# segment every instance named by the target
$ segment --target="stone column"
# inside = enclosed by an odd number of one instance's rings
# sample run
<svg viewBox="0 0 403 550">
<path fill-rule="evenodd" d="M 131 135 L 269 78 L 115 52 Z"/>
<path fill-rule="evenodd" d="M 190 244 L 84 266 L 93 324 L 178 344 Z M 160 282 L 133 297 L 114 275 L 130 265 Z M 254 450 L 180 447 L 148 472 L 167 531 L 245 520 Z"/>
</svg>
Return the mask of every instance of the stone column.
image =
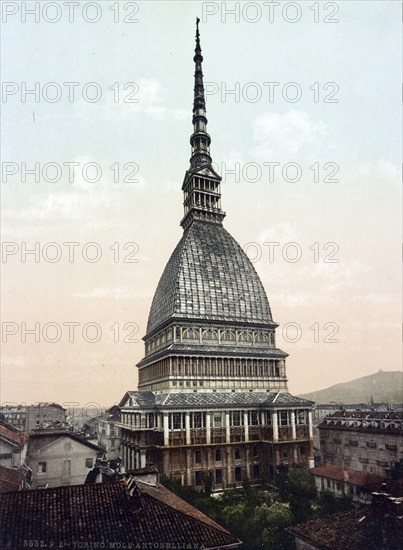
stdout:
<svg viewBox="0 0 403 550">
<path fill-rule="evenodd" d="M 144 449 L 143 448 L 140 452 L 140 468 L 144 468 L 146 465 L 146 450 Z"/>
<path fill-rule="evenodd" d="M 314 453 L 313 432 L 313 426 L 312 415 L 312 411 L 308 411 L 308 416 L 309 436 L 310 441 L 309 443 L 310 447 L 309 452 L 309 458 L 308 465 L 309 463 L 309 468 L 313 468 L 314 466 Z"/>
<path fill-rule="evenodd" d="M 211 414 L 212 413 L 208 412 L 206 414 L 206 444 L 209 445 L 211 444 Z"/>
<path fill-rule="evenodd" d="M 231 451 L 231 447 L 227 447 L 226 450 L 227 457 L 226 455 L 227 461 L 227 480 L 226 487 L 229 487 L 232 482 L 233 484 L 232 473 L 232 468 Z M 225 482 L 224 478 L 223 481 L 224 482 Z"/>
<path fill-rule="evenodd" d="M 261 411 L 260 414 L 260 421 L 262 426 L 264 426 L 265 425 L 264 412 L 265 411 Z"/>
<path fill-rule="evenodd" d="M 225 420 L 226 438 L 226 442 L 229 443 L 230 443 L 230 419 L 229 412 L 225 412 Z"/>
<path fill-rule="evenodd" d="M 123 465 L 126 470 L 127 470 L 127 448 L 126 443 L 121 443 L 122 457 Z"/>
<path fill-rule="evenodd" d="M 190 414 L 191 413 L 187 412 L 185 414 L 185 422 L 186 440 L 186 445 L 190 445 L 191 441 L 190 432 Z"/>
<path fill-rule="evenodd" d="M 291 424 L 292 438 L 293 440 L 297 439 L 296 426 L 295 412 L 293 409 L 290 414 L 291 418 Z"/>
<path fill-rule="evenodd" d="M 250 455 L 251 455 L 250 449 L 248 446 L 246 449 L 246 476 L 249 481 L 251 478 L 251 473 L 250 469 L 251 461 Z"/>
<path fill-rule="evenodd" d="M 168 446 L 169 444 L 169 422 L 168 413 L 163 413 L 163 421 L 164 441 L 164 446 Z"/>
<path fill-rule="evenodd" d="M 272 422 L 273 436 L 273 440 L 274 442 L 278 441 L 278 415 L 277 411 L 273 411 L 272 414 Z"/>
<path fill-rule="evenodd" d="M 162 472 L 165 476 L 169 477 L 170 473 L 170 454 L 169 449 L 163 449 L 162 454 L 163 452 L 163 472 Z"/>
<path fill-rule="evenodd" d="M 309 434 L 309 438 L 312 439 L 313 439 L 313 426 L 312 415 L 312 411 L 308 411 L 308 418 Z"/>
<path fill-rule="evenodd" d="M 245 442 L 249 442 L 249 435 L 248 416 L 248 412 L 246 411 L 245 410 L 243 416 L 244 430 Z"/>
<path fill-rule="evenodd" d="M 191 470 L 191 449 L 187 448 L 189 449 L 186 449 L 186 485 L 188 486 L 192 485 Z"/>
</svg>

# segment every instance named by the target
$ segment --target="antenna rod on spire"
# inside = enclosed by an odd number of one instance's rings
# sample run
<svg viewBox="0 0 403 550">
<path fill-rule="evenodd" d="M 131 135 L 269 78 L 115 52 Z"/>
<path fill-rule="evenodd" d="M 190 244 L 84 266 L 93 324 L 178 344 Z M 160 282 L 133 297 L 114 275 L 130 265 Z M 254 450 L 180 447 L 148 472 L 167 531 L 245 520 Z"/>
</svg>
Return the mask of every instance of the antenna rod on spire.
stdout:
<svg viewBox="0 0 403 550">
<path fill-rule="evenodd" d="M 204 90 L 202 66 L 203 57 L 200 42 L 199 24 L 200 20 L 197 16 L 196 21 L 196 43 L 194 57 L 195 69 L 194 80 L 193 123 L 194 131 L 190 138 L 191 148 L 190 168 L 187 170 L 182 187 L 184 194 L 184 216 L 180 222 L 185 231 L 190 227 L 195 220 L 221 224 L 225 216 L 225 212 L 221 210 L 221 197 L 220 186 L 221 178 L 212 167 L 212 161 L 209 150 L 211 139 L 207 131 L 206 107 Z"/>
<path fill-rule="evenodd" d="M 193 121 L 194 131 L 190 139 L 192 150 L 190 162 L 193 169 L 197 169 L 205 165 L 211 165 L 212 160 L 210 156 L 209 148 L 211 139 L 207 131 L 206 105 L 205 100 L 203 79 L 202 64 L 203 59 L 200 41 L 199 24 L 200 20 L 198 16 L 196 19 L 196 43 L 194 59 L 195 65 L 195 75 L 193 113 Z"/>
</svg>

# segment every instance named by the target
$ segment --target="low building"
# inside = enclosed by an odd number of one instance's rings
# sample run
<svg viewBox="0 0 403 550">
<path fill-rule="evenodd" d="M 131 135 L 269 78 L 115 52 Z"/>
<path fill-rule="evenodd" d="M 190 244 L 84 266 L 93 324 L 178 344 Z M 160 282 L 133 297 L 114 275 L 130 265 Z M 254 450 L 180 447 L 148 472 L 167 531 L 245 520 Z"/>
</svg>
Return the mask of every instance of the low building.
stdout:
<svg viewBox="0 0 403 550">
<path fill-rule="evenodd" d="M 113 460 L 118 459 L 121 455 L 121 430 L 119 426 L 120 418 L 120 413 L 118 407 L 113 407 L 106 411 L 102 416 L 98 418 L 98 444 L 105 449 L 107 460 Z"/>
<path fill-rule="evenodd" d="M 396 462 L 403 458 L 403 433 L 402 429 L 403 419 L 403 412 L 373 412 L 349 411 L 343 410 L 326 417 L 318 427 L 320 440 L 321 464 L 337 464 L 341 466 L 371 473 L 386 478 Z"/>
<path fill-rule="evenodd" d="M 0 465 L 7 468 L 13 468 L 20 469 L 23 465 L 26 459 L 28 441 L 29 437 L 27 433 L 20 430 L 4 422 L 0 422 Z"/>
<path fill-rule="evenodd" d="M 98 441 L 99 429 L 99 417 L 93 416 L 95 417 L 87 418 L 83 424 L 82 431 L 83 435 L 87 438 L 91 439 L 93 442 Z"/>
<path fill-rule="evenodd" d="M 337 497 L 347 496 L 351 498 L 355 503 L 368 504 L 372 502 L 371 492 L 376 489 L 377 485 L 383 482 L 384 478 L 366 472 L 343 467 L 339 465 L 328 464 L 311 469 L 310 472 L 313 475 L 318 492 L 328 491 L 332 493 Z"/>
<path fill-rule="evenodd" d="M 159 484 L 152 485 L 129 479 L 106 483 L 79 485 L 67 487 L 60 487 L 39 491 L 9 492 L 3 494 L 0 500 L 0 547 L 16 550 L 40 544 L 61 548 L 160 548 L 223 549 L 238 548 L 242 542 L 195 508 L 181 499 Z"/>
<path fill-rule="evenodd" d="M 289 530 L 295 537 L 295 550 L 333 550 L 337 549 L 350 550 L 401 550 L 403 538 L 403 497 L 398 498 L 382 493 L 376 493 L 373 498 L 374 503 L 364 508 L 356 508 L 322 518 L 309 521 L 289 528 Z"/>
<path fill-rule="evenodd" d="M 28 464 L 32 470 L 33 475 L 32 488 L 52 487 L 64 485 L 72 485 L 84 483 L 89 472 L 95 465 L 97 458 L 104 452 L 102 448 L 71 432 L 52 430 L 32 431 L 29 441 L 29 451 Z"/>
<path fill-rule="evenodd" d="M 66 410 L 58 404 L 45 402 L 34 405 L 9 405 L 0 407 L 0 418 L 9 424 L 25 432 L 30 432 L 35 429 L 40 429 L 52 427 L 58 427 L 66 425 Z"/>
</svg>

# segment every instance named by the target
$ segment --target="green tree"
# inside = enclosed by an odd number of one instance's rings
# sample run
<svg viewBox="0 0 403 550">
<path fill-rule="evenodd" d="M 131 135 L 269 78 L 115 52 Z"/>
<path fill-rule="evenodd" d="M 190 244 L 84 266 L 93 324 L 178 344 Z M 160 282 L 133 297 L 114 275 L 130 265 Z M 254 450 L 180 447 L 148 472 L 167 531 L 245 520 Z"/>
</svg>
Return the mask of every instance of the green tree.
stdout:
<svg viewBox="0 0 403 550">
<path fill-rule="evenodd" d="M 343 511 L 353 508 L 352 499 L 344 495 L 341 497 L 336 497 L 332 492 L 328 491 L 324 491 L 320 493 L 318 501 L 317 515 L 321 517 Z"/>
<path fill-rule="evenodd" d="M 202 478 L 203 488 L 204 492 L 208 497 L 211 496 L 213 485 L 213 473 L 210 469 L 209 471 L 203 471 L 202 474 Z"/>
<path fill-rule="evenodd" d="M 281 500 L 289 503 L 291 511 L 294 517 L 294 523 L 300 523 L 308 520 L 313 516 L 312 503 L 316 497 L 316 489 L 313 477 L 309 472 L 301 467 L 286 467 L 282 466 L 278 468 L 278 473 L 275 480 L 276 485 L 278 488 Z"/>
<path fill-rule="evenodd" d="M 256 507 L 253 522 L 253 529 L 255 533 L 259 534 L 256 543 L 260 546 L 256 546 L 256 548 L 275 550 L 289 550 L 294 547 L 291 545 L 292 537 L 284 530 L 291 525 L 293 521 L 293 516 L 287 504 L 278 502 L 275 502 L 271 505 L 263 504 L 260 506 Z"/>
</svg>

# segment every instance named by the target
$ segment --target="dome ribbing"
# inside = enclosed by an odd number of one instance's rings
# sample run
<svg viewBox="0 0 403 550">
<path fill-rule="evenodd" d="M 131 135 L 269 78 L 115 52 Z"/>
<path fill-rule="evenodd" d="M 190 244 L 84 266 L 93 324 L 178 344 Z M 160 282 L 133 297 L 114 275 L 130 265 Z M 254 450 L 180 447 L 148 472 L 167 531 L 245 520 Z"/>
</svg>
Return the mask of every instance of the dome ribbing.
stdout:
<svg viewBox="0 0 403 550">
<path fill-rule="evenodd" d="M 194 319 L 259 324 L 272 322 L 270 307 L 264 288 L 250 260 L 239 245 L 221 224 L 194 221 L 184 234 L 170 258 L 161 277 L 153 300 L 148 320 L 147 333 L 152 332 L 171 318 Z"/>
</svg>

